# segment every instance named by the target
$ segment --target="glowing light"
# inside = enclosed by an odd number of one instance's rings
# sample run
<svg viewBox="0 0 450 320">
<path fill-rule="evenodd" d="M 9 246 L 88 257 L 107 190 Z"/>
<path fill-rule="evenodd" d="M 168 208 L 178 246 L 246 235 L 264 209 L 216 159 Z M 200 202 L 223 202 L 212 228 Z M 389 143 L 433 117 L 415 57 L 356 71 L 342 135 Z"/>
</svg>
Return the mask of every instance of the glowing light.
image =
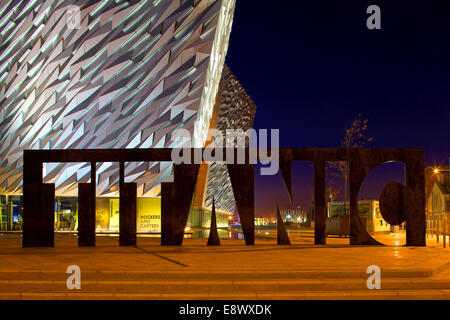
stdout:
<svg viewBox="0 0 450 320">
<path fill-rule="evenodd" d="M 432 171 L 436 174 L 440 173 L 439 172 L 439 169 L 437 168 L 436 168 Z"/>
</svg>

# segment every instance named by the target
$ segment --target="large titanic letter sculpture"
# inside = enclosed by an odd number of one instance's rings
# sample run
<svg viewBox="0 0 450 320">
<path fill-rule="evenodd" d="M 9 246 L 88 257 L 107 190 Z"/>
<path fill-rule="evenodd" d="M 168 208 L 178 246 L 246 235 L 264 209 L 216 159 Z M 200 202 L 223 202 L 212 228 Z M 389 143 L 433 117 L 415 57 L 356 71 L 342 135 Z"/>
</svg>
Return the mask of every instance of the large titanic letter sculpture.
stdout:
<svg viewBox="0 0 450 320">
<path fill-rule="evenodd" d="M 325 225 L 326 220 L 325 195 L 325 161 L 349 161 L 350 177 L 350 245 L 376 245 L 381 244 L 371 237 L 360 221 L 357 203 L 358 192 L 365 176 L 377 165 L 391 161 L 402 161 L 406 168 L 406 186 L 391 182 L 384 187 L 380 200 L 380 208 L 382 216 L 388 223 L 395 224 L 406 222 L 406 244 L 412 246 L 425 246 L 424 155 L 421 149 L 360 149 L 284 148 L 279 150 L 281 172 L 291 198 L 291 165 L 292 161 L 314 161 L 315 244 L 326 244 Z M 120 225 L 120 245 L 136 245 L 136 183 L 124 183 L 123 163 L 129 161 L 171 161 L 171 149 L 133 150 L 29 150 L 24 152 L 24 215 L 23 246 L 54 246 L 54 209 L 53 205 L 55 189 L 54 184 L 43 184 L 42 179 L 42 164 L 48 162 L 88 162 L 92 164 L 91 175 L 95 185 L 95 163 L 108 161 L 121 163 L 120 184 L 120 202 L 127 205 L 121 206 Z M 161 245 L 181 245 L 200 164 L 181 164 L 174 166 L 174 182 L 162 183 L 162 212 Z M 227 164 L 245 239 L 246 245 L 254 244 L 254 193 L 253 164 Z M 91 184 L 79 184 L 79 193 L 84 203 L 80 206 L 79 245 L 95 245 L 95 231 L 93 227 L 95 207 L 95 191 Z"/>
</svg>

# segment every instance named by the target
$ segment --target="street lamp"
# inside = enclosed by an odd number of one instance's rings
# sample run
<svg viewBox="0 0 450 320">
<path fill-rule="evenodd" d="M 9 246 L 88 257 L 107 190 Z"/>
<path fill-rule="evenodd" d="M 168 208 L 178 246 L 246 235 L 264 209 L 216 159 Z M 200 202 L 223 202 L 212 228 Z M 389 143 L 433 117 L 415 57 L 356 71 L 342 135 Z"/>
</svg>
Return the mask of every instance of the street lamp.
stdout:
<svg viewBox="0 0 450 320">
<path fill-rule="evenodd" d="M 426 171 L 435 175 L 437 175 L 443 172 L 450 172 L 450 170 L 445 168 L 439 167 L 434 167 L 430 168 L 426 168 Z"/>
</svg>

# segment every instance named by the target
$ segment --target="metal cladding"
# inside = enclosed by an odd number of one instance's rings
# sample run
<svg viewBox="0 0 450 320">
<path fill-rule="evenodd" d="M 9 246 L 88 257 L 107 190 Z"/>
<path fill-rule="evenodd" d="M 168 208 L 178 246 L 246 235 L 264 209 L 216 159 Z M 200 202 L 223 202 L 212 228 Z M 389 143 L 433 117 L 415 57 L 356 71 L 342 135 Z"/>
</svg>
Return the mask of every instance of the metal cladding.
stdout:
<svg viewBox="0 0 450 320">
<path fill-rule="evenodd" d="M 276 204 L 276 208 L 277 212 L 276 211 L 277 227 L 277 244 L 280 245 L 290 245 L 291 243 L 285 226 L 281 216 L 280 213 L 279 209 L 278 204 Z"/>
<path fill-rule="evenodd" d="M 215 204 L 214 197 L 213 199 L 212 209 L 211 216 L 211 220 L 209 234 L 207 245 L 210 246 L 216 246 L 220 245 L 220 241 L 217 228 L 216 217 Z"/>
<path fill-rule="evenodd" d="M 182 143 L 195 146 L 205 144 L 208 127 L 212 116 L 226 54 L 234 9 L 235 0 L 186 0 L 116 1 L 1 1 L 0 9 L 0 193 L 22 194 L 22 179 L 23 149 L 102 149 L 175 147 L 172 137 L 173 131 L 178 128 L 188 129 L 193 137 Z M 44 183 L 55 183 L 57 195 L 73 196 L 77 194 L 77 183 L 87 183 L 90 179 L 90 163 L 48 163 L 43 166 Z M 137 196 L 156 196 L 160 194 L 160 183 L 172 176 L 172 164 L 158 162 L 125 164 L 125 174 L 128 180 L 137 183 Z M 112 163 L 97 164 L 97 195 L 117 195 L 120 170 Z"/>
<path fill-rule="evenodd" d="M 241 129 L 245 131 L 252 128 L 256 111 L 256 106 L 246 91 L 229 68 L 226 65 L 223 72 L 221 86 L 215 122 L 215 128 L 222 131 L 224 137 L 227 129 Z M 235 206 L 235 201 L 228 171 L 226 164 L 214 162 L 209 165 L 209 177 L 205 195 L 205 207 L 211 208 L 214 197 L 217 210 L 224 212 L 233 213 Z"/>
</svg>

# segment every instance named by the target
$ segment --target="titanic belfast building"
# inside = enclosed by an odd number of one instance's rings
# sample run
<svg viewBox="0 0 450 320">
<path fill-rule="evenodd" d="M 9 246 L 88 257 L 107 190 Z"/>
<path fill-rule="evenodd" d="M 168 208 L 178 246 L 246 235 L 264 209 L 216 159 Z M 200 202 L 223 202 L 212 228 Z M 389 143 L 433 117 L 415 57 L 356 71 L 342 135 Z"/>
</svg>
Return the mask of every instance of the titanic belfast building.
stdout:
<svg viewBox="0 0 450 320">
<path fill-rule="evenodd" d="M 37 1 L 0 1 L 0 195 L 1 201 L 0 230 L 22 230 L 23 150 L 169 148 L 185 146 L 202 147 L 208 145 L 208 129 L 250 129 L 257 108 L 225 62 L 236 0 L 62 1 Z M 216 204 L 218 226 L 227 226 L 229 215 L 235 211 L 235 203 L 227 168 L 219 163 L 201 163 L 188 222 L 191 227 L 209 227 L 213 196 Z M 137 184 L 137 232 L 159 232 L 161 207 L 161 183 L 170 180 L 173 174 L 173 165 L 169 162 L 132 162 L 124 164 L 126 180 Z M 78 183 L 90 182 L 90 163 L 45 163 L 43 167 L 43 183 L 55 183 L 55 230 L 76 231 L 78 226 Z M 96 232 L 115 232 L 119 226 L 119 163 L 96 163 Z M 176 139 L 176 129 L 187 129 L 191 138 Z"/>
</svg>

